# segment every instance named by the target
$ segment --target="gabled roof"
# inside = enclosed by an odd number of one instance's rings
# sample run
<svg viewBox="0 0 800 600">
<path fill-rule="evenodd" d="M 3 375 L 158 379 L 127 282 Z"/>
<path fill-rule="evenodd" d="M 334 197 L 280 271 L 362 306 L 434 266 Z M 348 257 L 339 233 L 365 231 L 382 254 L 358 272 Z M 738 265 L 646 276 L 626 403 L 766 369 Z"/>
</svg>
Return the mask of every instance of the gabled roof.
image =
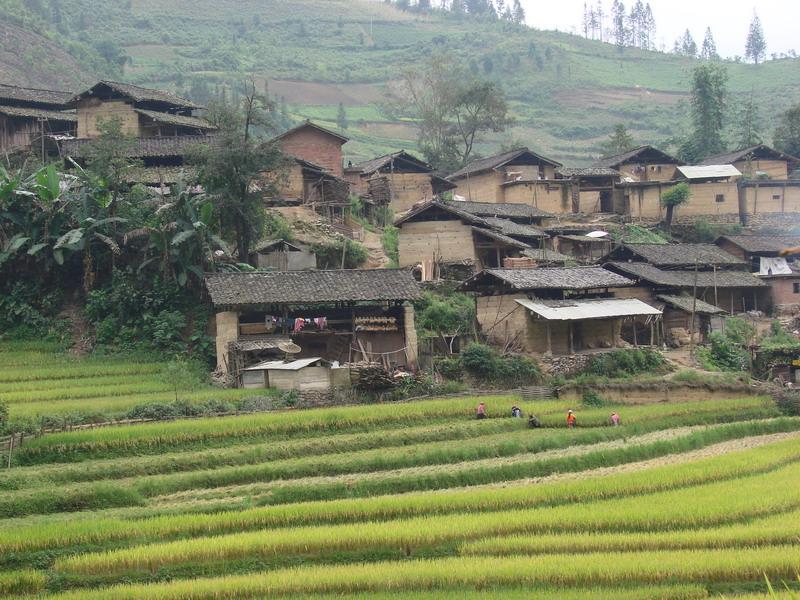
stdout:
<svg viewBox="0 0 800 600">
<path fill-rule="evenodd" d="M 549 236 L 541 229 L 535 226 L 519 224 L 507 219 L 492 217 L 483 217 L 481 218 L 502 234 L 514 237 L 537 238 L 548 238 Z"/>
<path fill-rule="evenodd" d="M 210 136 L 196 135 L 198 136 L 178 136 L 152 137 L 138 138 L 131 141 L 127 154 L 131 158 L 166 157 L 180 157 L 185 155 L 191 148 L 200 144 L 209 144 L 214 138 Z M 83 158 L 87 156 L 93 140 L 89 139 L 77 139 L 62 141 L 62 153 L 73 158 Z"/>
<path fill-rule="evenodd" d="M 296 251 L 303 251 L 304 249 L 295 244 L 282 239 L 277 239 L 273 240 L 267 240 L 257 245 L 254 249 L 255 252 L 264 253 L 268 252 L 282 246 L 289 250 Z"/>
<path fill-rule="evenodd" d="M 7 101 L 11 101 L 15 104 L 26 104 L 42 106 L 47 106 L 53 108 L 62 108 L 68 103 L 73 93 L 69 92 L 22 87 L 4 84 L 0 84 L 0 102 Z"/>
<path fill-rule="evenodd" d="M 677 169 L 680 174 L 688 180 L 738 177 L 743 174 L 734 166 L 730 164 L 711 164 L 713 165 L 690 166 L 679 166 Z"/>
<path fill-rule="evenodd" d="M 153 111 L 141 109 L 135 109 L 135 112 L 149 118 L 153 121 L 166 124 L 186 127 L 204 130 L 214 130 L 218 129 L 208 121 L 198 117 L 178 115 L 157 111 Z"/>
<path fill-rule="evenodd" d="M 601 159 L 595 163 L 594 167 L 606 167 L 615 169 L 624 164 L 639 162 L 669 164 L 685 165 L 686 163 L 650 145 L 644 145 L 626 152 Z"/>
<path fill-rule="evenodd" d="M 682 296 L 670 295 L 658 295 L 657 298 L 669 305 L 682 311 L 691 313 L 693 309 L 695 313 L 713 315 L 726 313 L 725 310 L 699 299 L 695 299 L 691 296 L 686 295 Z"/>
<path fill-rule="evenodd" d="M 742 249 L 746 253 L 751 254 L 776 255 L 783 249 L 800 246 L 800 236 L 772 236 L 750 235 L 731 235 L 720 237 L 716 242 L 727 241 Z"/>
<path fill-rule="evenodd" d="M 362 175 L 366 176 L 386 168 L 393 168 L 401 171 L 409 166 L 419 172 L 432 172 L 434 167 L 405 151 L 399 151 L 356 164 L 348 167 L 348 171 L 358 171 Z"/>
<path fill-rule="evenodd" d="M 630 316 L 649 316 L 662 315 L 661 311 L 637 299 L 632 298 L 616 299 L 570 300 L 548 301 L 539 300 L 517 299 L 517 303 L 545 320 L 556 321 L 571 321 L 592 319 L 615 318 Z"/>
<path fill-rule="evenodd" d="M 395 269 L 379 269 L 375 270 L 346 270 L 251 273 L 215 273 L 206 275 L 205 282 L 215 308 L 232 310 L 285 305 L 310 306 L 323 304 L 417 300 L 422 296 L 421 291 L 410 271 Z"/>
<path fill-rule="evenodd" d="M 752 274 L 742 271 L 719 271 L 715 272 L 686 270 L 666 271 L 646 263 L 609 262 L 605 266 L 658 287 L 672 287 L 686 289 L 694 287 L 696 279 L 697 287 L 744 288 L 763 287 L 768 285 Z"/>
<path fill-rule="evenodd" d="M 556 174 L 566 178 L 573 177 L 621 177 L 621 173 L 614 169 L 607 167 L 596 166 L 592 167 L 560 167 L 556 170 Z"/>
<path fill-rule="evenodd" d="M 487 269 L 476 275 L 462 284 L 459 289 L 466 290 L 476 289 L 480 285 L 493 285 L 502 284 L 518 291 L 524 291 L 548 289 L 557 290 L 584 290 L 606 288 L 626 287 L 634 284 L 631 280 L 601 267 L 590 267 L 550 268 L 510 269 Z"/>
<path fill-rule="evenodd" d="M 463 211 L 481 217 L 493 217 L 513 219 L 534 219 L 553 218 L 554 215 L 538 208 L 530 205 L 514 203 L 496 203 L 461 201 L 454 201 L 449 204 L 456 206 Z"/>
<path fill-rule="evenodd" d="M 287 130 L 274 138 L 273 141 L 279 140 L 304 129 L 313 129 L 321 132 L 327 135 L 338 139 L 343 144 L 349 141 L 349 138 L 339 133 L 321 126 L 307 119 L 306 121 L 298 125 Z"/>
<path fill-rule="evenodd" d="M 175 108 L 192 109 L 198 109 L 202 107 L 186 99 L 165 91 L 142 87 L 130 84 L 105 80 L 101 80 L 90 88 L 72 97 L 68 102 L 73 105 L 85 97 L 94 95 L 103 90 L 111 91 L 128 98 L 134 102 L 153 102 L 165 104 Z"/>
<path fill-rule="evenodd" d="M 796 157 L 790 155 L 763 144 L 759 144 L 727 153 L 706 157 L 699 165 L 717 165 L 730 164 L 745 160 L 751 156 L 755 159 L 772 160 L 785 160 L 791 163 L 796 163 L 800 162 L 800 158 Z"/>
<path fill-rule="evenodd" d="M 654 266 L 671 268 L 684 267 L 693 267 L 697 262 L 700 269 L 712 266 L 738 266 L 746 264 L 743 260 L 732 255 L 713 244 L 630 244 L 626 243 L 619 246 L 610 252 L 604 259 L 609 260 L 625 260 L 630 255 Z"/>
<path fill-rule="evenodd" d="M 471 175 L 490 170 L 499 168 L 507 164 L 521 160 L 525 160 L 530 161 L 530 164 L 544 164 L 559 168 L 562 164 L 535 153 L 526 148 L 520 148 L 514 150 L 489 157 L 474 160 L 464 167 L 448 176 L 448 179 L 459 179 Z"/>
<path fill-rule="evenodd" d="M 12 117 L 16 117 L 42 119 L 67 122 L 77 122 L 77 115 L 73 112 L 66 112 L 26 107 L 22 107 L 0 106 L 0 114 Z"/>
<path fill-rule="evenodd" d="M 531 247 L 527 244 L 493 230 L 480 227 L 472 227 L 474 232 L 489 238 L 502 244 L 522 250 L 529 248 Z"/>
</svg>

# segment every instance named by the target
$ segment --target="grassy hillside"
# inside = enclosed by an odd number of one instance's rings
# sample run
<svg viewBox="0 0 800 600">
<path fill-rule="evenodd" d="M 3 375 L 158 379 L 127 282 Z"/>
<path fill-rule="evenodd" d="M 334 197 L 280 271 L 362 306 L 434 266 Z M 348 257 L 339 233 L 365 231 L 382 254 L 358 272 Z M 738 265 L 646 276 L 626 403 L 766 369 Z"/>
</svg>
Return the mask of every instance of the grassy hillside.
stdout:
<svg viewBox="0 0 800 600">
<path fill-rule="evenodd" d="M 44 7 L 36 22 L 59 31 L 58 38 L 99 47 L 108 56 L 110 45 L 118 45 L 130 58 L 123 77 L 134 82 L 174 89 L 201 100 L 217 89 L 252 75 L 277 98 L 284 98 L 294 118 L 310 117 L 334 125 L 338 103 L 346 107 L 353 142 L 345 148 L 354 160 L 399 147 L 413 149 L 414 131 L 408 124 L 389 121 L 377 108 L 385 83 L 395 78 L 405 66 L 415 64 L 437 50 L 451 51 L 475 72 L 500 81 L 510 97 L 517 123 L 512 132 L 492 140 L 479 150 L 487 153 L 512 137 L 566 162 L 578 164 L 590 160 L 599 143 L 616 123 L 626 123 L 641 141 L 663 142 L 685 123 L 685 96 L 693 60 L 675 56 L 616 47 L 557 32 L 545 32 L 512 25 L 406 14 L 380 2 L 367 0 L 195 0 L 39 0 Z M 797 98 L 800 87 L 800 61 L 787 59 L 760 65 L 729 64 L 734 102 L 753 89 L 764 106 L 765 132 L 772 131 L 771 116 Z M 0 0 L 0 10 L 19 4 L 19 0 Z M 58 27 L 53 22 L 53 4 L 59 7 Z"/>
</svg>

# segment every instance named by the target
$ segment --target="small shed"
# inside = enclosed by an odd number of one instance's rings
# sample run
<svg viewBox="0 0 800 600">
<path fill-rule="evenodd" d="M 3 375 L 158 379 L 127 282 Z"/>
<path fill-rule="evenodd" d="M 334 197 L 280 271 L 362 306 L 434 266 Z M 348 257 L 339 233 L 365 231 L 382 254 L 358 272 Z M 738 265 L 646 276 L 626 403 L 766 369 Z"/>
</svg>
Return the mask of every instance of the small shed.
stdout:
<svg viewBox="0 0 800 600">
<path fill-rule="evenodd" d="M 725 310 L 719 307 L 688 295 L 663 295 L 657 295 L 657 299 L 665 303 L 663 314 L 663 322 L 666 339 L 677 345 L 682 345 L 689 342 L 688 337 L 691 333 L 693 327 L 698 336 L 698 341 L 704 342 L 712 331 L 722 331 L 724 324 L 723 318 L 726 314 Z M 694 325 L 692 321 L 692 311 L 695 316 Z"/>
<path fill-rule="evenodd" d="M 259 245 L 256 249 L 255 264 L 260 268 L 273 268 L 279 271 L 296 271 L 317 268 L 316 255 L 305 246 L 289 242 L 285 240 L 270 240 Z"/>
<path fill-rule="evenodd" d="M 288 361 L 278 360 L 259 363 L 242 371 L 242 388 L 273 388 L 281 390 L 296 390 L 300 391 L 315 390 L 329 390 L 331 386 L 331 380 L 330 369 L 321 357 L 313 357 Z"/>
</svg>

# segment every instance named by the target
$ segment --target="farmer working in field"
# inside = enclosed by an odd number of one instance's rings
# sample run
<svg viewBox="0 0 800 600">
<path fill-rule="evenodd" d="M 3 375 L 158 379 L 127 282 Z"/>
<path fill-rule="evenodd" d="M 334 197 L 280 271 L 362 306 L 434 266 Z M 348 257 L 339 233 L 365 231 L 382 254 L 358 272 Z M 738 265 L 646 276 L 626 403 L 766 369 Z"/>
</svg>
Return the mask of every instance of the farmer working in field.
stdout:
<svg viewBox="0 0 800 600">
<path fill-rule="evenodd" d="M 568 410 L 567 419 L 567 426 L 568 428 L 572 428 L 576 427 L 577 418 L 572 410 Z"/>
<path fill-rule="evenodd" d="M 619 426 L 620 422 L 620 418 L 618 414 L 619 413 L 613 412 L 610 417 L 610 422 L 612 426 Z"/>
<path fill-rule="evenodd" d="M 485 403 L 481 402 L 477 407 L 476 416 L 477 419 L 483 419 L 487 418 L 486 412 L 486 408 Z"/>
</svg>

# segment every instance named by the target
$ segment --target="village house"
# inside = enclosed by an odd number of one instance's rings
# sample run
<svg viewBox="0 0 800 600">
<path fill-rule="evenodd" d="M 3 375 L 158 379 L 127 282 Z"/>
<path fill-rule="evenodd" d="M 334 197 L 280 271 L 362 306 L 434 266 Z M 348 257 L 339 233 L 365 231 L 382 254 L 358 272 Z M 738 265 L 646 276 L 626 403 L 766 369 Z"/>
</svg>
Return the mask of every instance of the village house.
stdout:
<svg viewBox="0 0 800 600">
<path fill-rule="evenodd" d="M 207 274 L 205 282 L 216 315 L 214 322 L 218 370 L 237 377 L 242 370 L 264 360 L 263 353 L 272 353 L 290 341 L 301 348 L 294 358 L 315 358 L 342 363 L 363 360 L 377 361 L 389 366 L 417 367 L 417 340 L 412 302 L 421 298 L 420 289 L 408 270 L 381 269 L 374 270 L 308 271 L 253 273 L 223 273 Z"/>
<path fill-rule="evenodd" d="M 795 170 L 800 163 L 799 159 L 763 144 L 759 144 L 732 152 L 707 157 L 699 165 L 723 165 L 730 164 L 740 171 L 745 179 L 770 179 L 785 180 L 789 178 L 789 174 Z"/>
<path fill-rule="evenodd" d="M 623 323 L 627 322 L 632 335 L 631 343 L 651 344 L 655 342 L 656 329 L 655 322 L 662 312 L 635 298 L 616 298 L 616 291 L 634 285 L 632 280 L 599 267 L 575 267 L 571 268 L 487 269 L 462 284 L 458 290 L 476 294 L 476 317 L 480 330 L 492 343 L 506 347 L 517 346 L 528 352 L 538 353 L 571 354 L 585 350 L 610 349 L 623 345 Z M 632 325 L 638 319 L 647 329 L 651 336 L 639 338 L 635 332 L 642 328 Z"/>
<path fill-rule="evenodd" d="M 348 142 L 350 138 L 307 120 L 303 123 L 290 129 L 274 138 L 273 141 L 278 143 L 281 149 L 285 154 L 322 167 L 326 171 L 339 178 L 343 178 L 344 174 L 343 165 L 342 146 Z"/>
<path fill-rule="evenodd" d="M 570 189 L 570 180 L 556 179 L 556 169 L 563 165 L 557 162 L 537 154 L 525 148 L 520 149 L 473 161 L 463 168 L 450 175 L 446 178 L 457 186 L 453 193 L 470 201 L 492 203 L 514 203 L 527 204 L 551 213 L 571 212 Z"/>
<path fill-rule="evenodd" d="M 716 244 L 729 253 L 747 262 L 751 271 L 770 287 L 769 305 L 763 308 L 771 308 L 779 311 L 797 308 L 800 303 L 800 265 L 797 258 L 800 247 L 800 236 L 750 235 L 731 235 L 718 238 Z M 785 251 L 791 252 L 787 257 L 780 254 Z"/>
<path fill-rule="evenodd" d="M 620 182 L 622 175 L 619 171 L 606 167 L 586 167 L 582 168 L 568 167 L 558 167 L 556 171 L 556 178 L 570 181 L 570 195 L 573 213 L 593 214 L 598 213 L 614 213 L 614 188 Z"/>
<path fill-rule="evenodd" d="M 659 294 L 655 298 L 662 307 L 663 315 L 662 320 L 664 340 L 674 347 L 687 345 L 691 342 L 690 337 L 694 336 L 694 343 L 707 343 L 710 332 L 724 332 L 724 317 L 726 313 L 723 309 L 687 294 L 677 295 Z"/>
<path fill-rule="evenodd" d="M 427 163 L 404 151 L 400 151 L 357 164 L 345 167 L 345 178 L 351 185 L 351 189 L 365 201 L 367 213 L 366 217 L 371 220 L 375 220 L 375 212 L 382 207 L 387 207 L 395 214 L 403 213 L 419 202 L 429 201 L 440 194 L 455 188 L 456 185 L 434 174 L 434 169 Z"/>
<path fill-rule="evenodd" d="M 58 141 L 76 136 L 77 117 L 73 111 L 68 110 L 68 102 L 73 94 L 66 92 L 29 88 L 0 84 L 0 153 L 6 154 L 35 152 L 43 160 L 53 154 L 58 155 Z"/>
<path fill-rule="evenodd" d="M 675 179 L 677 167 L 687 164 L 686 163 L 650 145 L 645 145 L 626 152 L 601 159 L 595 163 L 594 167 L 612 169 L 619 172 L 624 183 L 643 182 L 666 182 Z"/>
<path fill-rule="evenodd" d="M 552 216 L 529 205 L 464 202 L 435 200 L 416 207 L 395 221 L 395 225 L 399 228 L 399 267 L 420 267 L 423 280 L 437 279 L 442 273 L 455 265 L 462 266 L 461 272 L 468 276 L 485 268 L 504 266 L 506 259 L 524 257 L 526 251 L 545 247 L 548 236 L 539 226 Z M 534 261 L 530 260 L 527 265 L 533 267 Z"/>
<path fill-rule="evenodd" d="M 301 244 L 280 240 L 268 240 L 257 245 L 250 262 L 260 269 L 274 269 L 278 271 L 297 271 L 317 268 L 316 255 L 307 247 Z"/>
</svg>

